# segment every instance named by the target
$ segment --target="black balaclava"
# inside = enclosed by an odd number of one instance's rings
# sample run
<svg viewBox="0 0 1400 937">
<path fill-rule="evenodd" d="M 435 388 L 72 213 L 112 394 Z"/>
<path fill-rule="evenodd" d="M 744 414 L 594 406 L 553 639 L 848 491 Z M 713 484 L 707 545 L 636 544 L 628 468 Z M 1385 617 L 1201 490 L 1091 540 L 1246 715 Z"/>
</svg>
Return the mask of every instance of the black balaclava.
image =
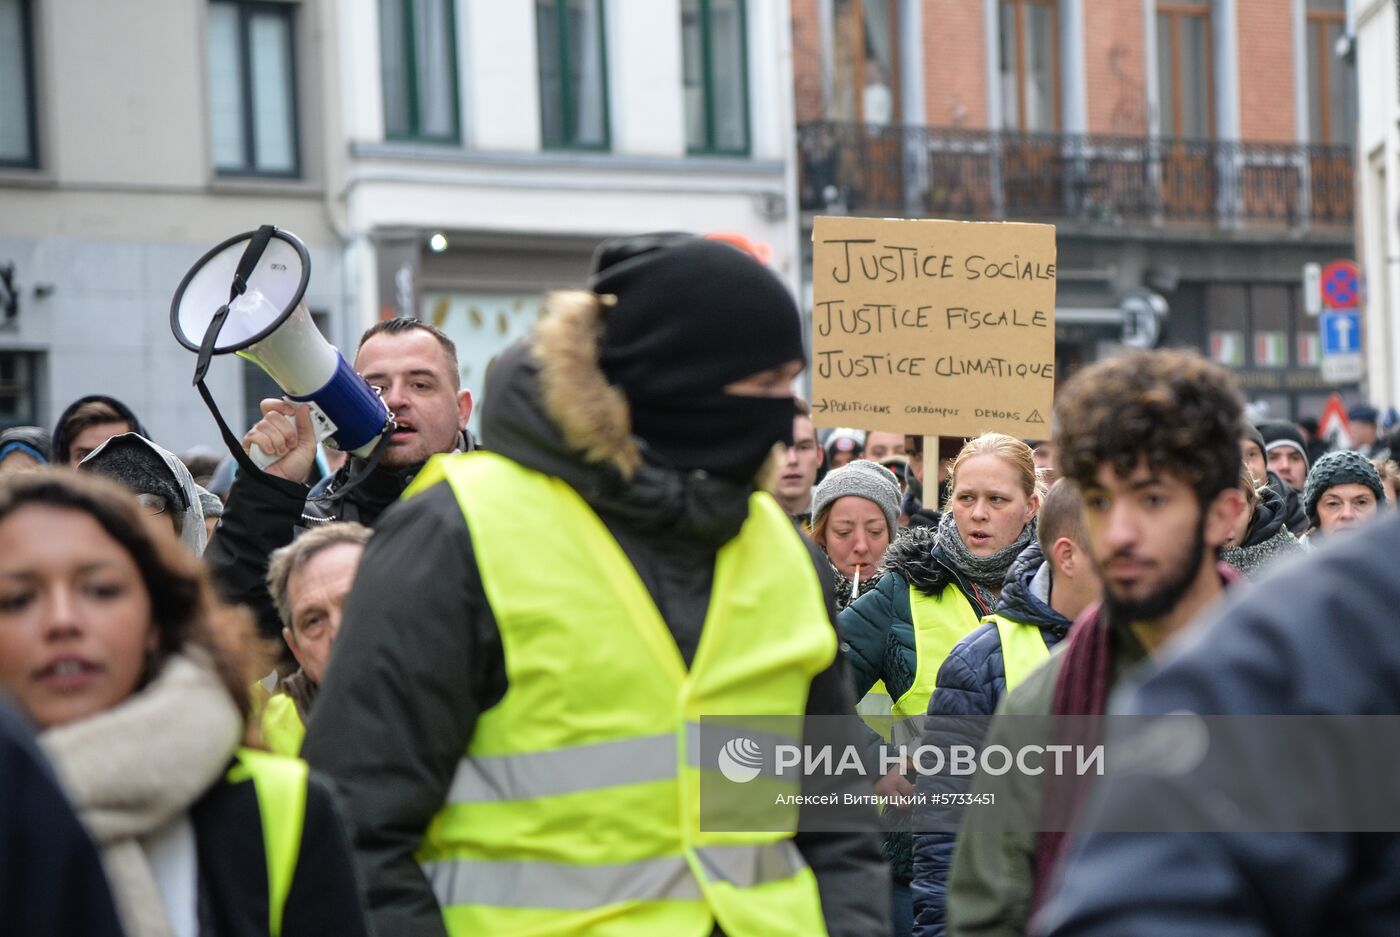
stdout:
<svg viewBox="0 0 1400 937">
<path fill-rule="evenodd" d="M 680 471 L 698 470 L 739 482 L 751 481 L 776 443 L 791 443 L 795 409 L 791 397 L 770 398 L 724 394 L 725 385 L 804 357 L 799 310 L 782 282 L 751 256 L 728 244 L 681 234 L 658 234 L 605 242 L 595 255 L 591 288 L 605 299 L 604 328 L 599 344 L 599 365 L 609 381 L 621 389 L 629 404 L 633 431 L 656 457 Z"/>
</svg>

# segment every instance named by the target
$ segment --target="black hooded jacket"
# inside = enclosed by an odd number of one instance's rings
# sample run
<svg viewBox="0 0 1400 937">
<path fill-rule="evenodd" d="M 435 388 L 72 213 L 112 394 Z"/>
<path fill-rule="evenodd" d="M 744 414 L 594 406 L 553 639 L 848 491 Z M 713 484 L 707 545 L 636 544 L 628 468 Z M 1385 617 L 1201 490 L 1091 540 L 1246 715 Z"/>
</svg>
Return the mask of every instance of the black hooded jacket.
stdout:
<svg viewBox="0 0 1400 937">
<path fill-rule="evenodd" d="M 303 750 L 304 758 L 337 782 L 355 827 L 355 847 L 368 880 L 369 905 L 379 937 L 444 934 L 440 911 L 413 854 L 427 826 L 440 809 L 481 714 L 502 699 L 508 685 L 500 633 L 484 591 L 466 521 L 449 486 L 442 482 L 386 513 L 368 547 L 347 605 L 333 664 L 323 682 Z M 736 534 L 747 514 L 747 488 L 712 478 L 690 476 L 644 463 L 629 483 L 612 464 L 588 464 L 567 444 L 543 400 L 536 361 L 523 342 L 504 352 L 494 364 L 483 427 L 484 442 L 490 450 L 569 483 L 597 513 L 632 563 L 670 630 L 687 666 L 695 654 L 710 596 L 716 550 Z M 886 932 L 887 908 L 888 879 L 880 860 L 873 812 L 861 833 L 799 833 L 795 841 L 817 878 L 828 929 L 833 937 Z M 859 734 L 841 657 L 811 683 L 807 714 L 850 715 L 852 742 Z M 834 622 L 827 560 L 809 543 Z M 868 792 L 869 780 L 859 777 L 853 784 Z M 520 536 L 550 536 L 546 531 L 522 531 Z"/>
<path fill-rule="evenodd" d="M 1259 496 L 1242 545 L 1222 550 L 1221 559 L 1237 569 L 1248 578 L 1254 579 L 1266 568 L 1281 559 L 1304 549 L 1285 523 L 1286 506 L 1275 490 L 1267 485 L 1258 488 Z"/>
<path fill-rule="evenodd" d="M 63 430 L 65 424 L 74 412 L 84 404 L 95 402 L 106 404 L 117 412 L 130 426 L 132 432 L 153 441 L 151 435 L 129 407 L 117 399 L 105 395 L 95 394 L 81 397 L 71 403 L 58 418 L 52 436 L 53 463 L 65 466 L 69 460 L 72 439 L 67 438 Z"/>
<path fill-rule="evenodd" d="M 1267 473 L 1267 485 L 1281 500 L 1283 522 L 1295 536 L 1300 536 L 1308 530 L 1310 524 L 1303 506 L 1300 493 L 1284 482 L 1274 471 L 1270 470 Z"/>
<path fill-rule="evenodd" d="M 253 612 L 261 635 L 280 643 L 282 624 L 265 582 L 270 553 L 292 541 L 300 529 L 331 521 L 354 521 L 371 527 L 383 512 L 396 501 L 421 468 L 421 464 L 398 470 L 378 468 L 338 501 L 328 499 L 363 465 L 361 460 L 352 456 L 341 468 L 313 488 L 263 473 L 253 477 L 240 472 L 233 481 L 221 519 L 203 554 L 221 598 L 230 603 L 247 605 Z M 460 445 L 466 450 L 472 447 L 470 434 L 463 432 Z"/>
</svg>

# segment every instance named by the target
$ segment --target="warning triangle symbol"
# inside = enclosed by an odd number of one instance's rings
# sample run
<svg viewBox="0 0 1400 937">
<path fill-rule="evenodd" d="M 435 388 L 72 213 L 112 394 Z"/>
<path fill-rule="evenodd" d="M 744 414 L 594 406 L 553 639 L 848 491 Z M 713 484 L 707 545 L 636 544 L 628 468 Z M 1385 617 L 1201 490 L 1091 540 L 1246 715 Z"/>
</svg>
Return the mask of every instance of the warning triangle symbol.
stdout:
<svg viewBox="0 0 1400 937">
<path fill-rule="evenodd" d="M 1033 410 L 1026 419 L 1026 422 L 1044 424 L 1045 422 L 1044 418 L 1040 415 L 1038 410 Z"/>
</svg>

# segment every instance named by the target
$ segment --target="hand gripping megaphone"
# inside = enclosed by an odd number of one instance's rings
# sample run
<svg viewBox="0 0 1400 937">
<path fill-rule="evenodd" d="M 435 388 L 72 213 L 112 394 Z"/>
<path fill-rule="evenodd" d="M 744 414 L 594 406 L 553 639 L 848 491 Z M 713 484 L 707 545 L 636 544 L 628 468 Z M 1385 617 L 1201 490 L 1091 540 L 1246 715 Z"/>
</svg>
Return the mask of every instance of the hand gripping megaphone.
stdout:
<svg viewBox="0 0 1400 937">
<path fill-rule="evenodd" d="M 258 365 L 284 390 L 291 401 L 309 403 L 318 439 L 370 462 L 339 491 L 343 494 L 376 466 L 393 428 L 393 416 L 379 395 L 320 334 L 303 299 L 310 273 L 309 253 L 299 239 L 288 232 L 266 224 L 256 231 L 235 235 L 205 253 L 186 274 L 175 293 L 171 308 L 171 329 L 180 344 L 197 354 L 194 383 L 216 420 L 226 444 L 244 469 L 263 469 L 276 458 L 254 445 L 251 461 L 224 420 L 203 380 L 214 355 L 233 353 Z"/>
</svg>

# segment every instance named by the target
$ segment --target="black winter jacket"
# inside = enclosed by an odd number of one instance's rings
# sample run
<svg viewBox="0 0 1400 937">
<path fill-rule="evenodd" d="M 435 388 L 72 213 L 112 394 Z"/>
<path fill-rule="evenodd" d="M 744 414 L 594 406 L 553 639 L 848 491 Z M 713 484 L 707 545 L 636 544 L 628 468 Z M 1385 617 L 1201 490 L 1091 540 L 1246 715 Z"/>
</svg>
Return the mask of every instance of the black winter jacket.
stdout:
<svg viewBox="0 0 1400 937">
<path fill-rule="evenodd" d="M 414 855 L 425 829 L 440 809 L 481 713 L 501 700 L 508 686 L 500 634 L 475 561 L 472 537 L 450 487 L 442 482 L 386 513 L 368 547 L 346 607 L 333 664 L 324 678 L 302 752 L 309 762 L 335 779 L 353 819 L 355 848 L 368 881 L 369 905 L 378 937 L 445 934 L 439 908 Z M 523 342 L 505 351 L 494 363 L 483 426 L 484 442 L 493 451 L 569 483 L 598 514 L 638 572 L 688 665 L 695 653 L 710 596 L 715 554 L 747 517 L 747 488 L 644 464 L 629 484 L 610 466 L 587 464 L 568 446 L 542 400 L 537 365 Z M 870 896 L 888 894 L 888 876 L 879 858 L 874 812 L 863 817 L 864 833 L 798 833 L 796 844 L 815 873 L 831 937 L 879 934 L 887 930 L 887 902 Z M 849 716 L 851 742 L 858 740 L 858 725 L 841 656 L 812 682 L 806 713 Z M 834 621 L 827 559 L 808 543 Z M 870 779 L 855 778 L 850 789 L 870 792 Z M 549 535 L 523 530 L 521 536 Z"/>
<path fill-rule="evenodd" d="M 203 555 L 220 596 L 228 603 L 245 605 L 253 612 L 261 635 L 281 644 L 282 623 L 264 582 L 271 552 L 290 543 L 301 529 L 329 521 L 354 521 L 370 526 L 395 502 L 421 468 L 421 464 L 399 470 L 377 469 L 339 500 L 328 500 L 329 495 L 343 486 L 362 461 L 353 456 L 336 472 L 313 487 L 261 473 L 252 478 L 240 472 L 232 484 L 223 515 Z M 473 448 L 470 433 L 462 433 L 461 448 Z"/>
<path fill-rule="evenodd" d="M 0 700 L 0 920 L 4 933 L 18 935 L 83 935 L 87 937 L 121 937 L 122 930 L 98 852 L 71 807 L 32 735 L 32 729 L 7 701 Z"/>
<path fill-rule="evenodd" d="M 269 906 L 267 868 L 257 800 L 252 781 L 233 783 L 225 779 L 215 785 L 191 807 L 190 816 L 195 833 L 199 880 L 198 908 L 200 937 L 268 937 Z M 347 833 L 334 805 L 329 787 L 313 773 L 309 780 L 302 839 L 295 872 L 283 915 L 283 935 L 294 937 L 328 934 L 368 937 L 370 932 Z"/>
<path fill-rule="evenodd" d="M 1259 497 L 1242 545 L 1222 550 L 1221 560 L 1233 566 L 1249 579 L 1257 578 L 1270 566 L 1292 554 L 1301 553 L 1304 549 L 1285 523 L 1286 505 L 1273 488 L 1266 485 L 1259 488 Z"/>
<path fill-rule="evenodd" d="M 1395 833 L 1181 833 L 1138 835 L 1090 832 L 1075 839 L 1067 858 L 1063 883 L 1044 911 L 1044 933 L 1060 937 L 1306 937 L 1389 937 L 1400 932 L 1400 836 Z M 1213 614 L 1160 667 L 1149 663 L 1136 688 L 1116 698 L 1113 713 L 1150 715 L 1175 712 L 1228 715 L 1393 716 L 1400 714 L 1400 635 L 1394 618 L 1400 595 L 1394 560 L 1400 553 L 1400 517 L 1390 516 L 1303 558 L 1287 561 Z M 1138 770 L 1105 780 L 1091 802 L 1087 825 L 1101 829 L 1158 828 L 1153 809 L 1189 817 L 1219 816 L 1236 808 L 1225 794 L 1199 782 L 1192 772 Z M 1377 771 L 1352 777 L 1351 798 L 1318 796 L 1294 807 L 1318 829 L 1354 830 L 1356 802 L 1394 803 L 1394 772 Z M 1301 767 L 1276 745 L 1236 754 L 1229 776 L 1245 790 L 1269 791 L 1276 784 L 1280 766 Z"/>
<path fill-rule="evenodd" d="M 991 717 L 1007 690 L 1001 636 L 995 624 L 988 621 L 957 644 L 938 673 L 936 688 L 930 700 L 922 745 L 944 748 L 954 743 L 976 745 L 982 738 L 974 730 L 988 726 L 987 718 L 960 723 L 951 717 Z M 954 832 L 923 832 L 914 836 L 914 876 L 911 884 L 915 911 L 914 937 L 942 937 L 947 884 L 956 836 Z M 1014 621 L 1038 626 L 1048 647 L 1052 647 L 1065 637 L 1072 623 L 1035 594 L 1031 584 L 1046 562 L 1038 542 L 1033 540 L 1010 567 L 995 612 Z M 918 792 L 933 795 L 963 793 L 970 779 L 949 774 L 920 774 Z M 920 827 L 933 830 L 937 823 L 923 823 Z"/>
<path fill-rule="evenodd" d="M 1308 530 L 1310 523 L 1302 504 L 1301 493 L 1287 484 L 1274 472 L 1270 470 L 1267 474 L 1267 484 L 1281 499 L 1283 506 L 1283 518 L 1285 526 L 1296 536 L 1300 536 Z"/>
</svg>

